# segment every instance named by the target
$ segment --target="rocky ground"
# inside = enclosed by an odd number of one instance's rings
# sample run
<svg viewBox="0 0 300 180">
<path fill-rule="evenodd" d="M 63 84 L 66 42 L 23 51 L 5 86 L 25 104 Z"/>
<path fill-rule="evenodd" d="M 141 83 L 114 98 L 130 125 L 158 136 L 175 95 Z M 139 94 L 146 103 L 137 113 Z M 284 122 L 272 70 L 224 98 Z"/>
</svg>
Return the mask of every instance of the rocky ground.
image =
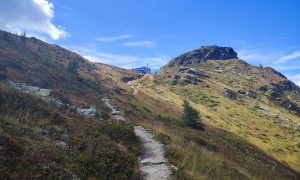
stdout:
<svg viewBox="0 0 300 180">
<path fill-rule="evenodd" d="M 140 164 L 141 176 L 142 179 L 150 180 L 167 179 L 171 179 L 170 174 L 171 176 L 171 171 L 164 156 L 164 152 L 163 145 L 155 140 L 153 138 L 151 134 L 141 126 L 134 126 L 136 135 L 140 137 L 141 143 L 141 147 L 139 159 Z"/>
</svg>

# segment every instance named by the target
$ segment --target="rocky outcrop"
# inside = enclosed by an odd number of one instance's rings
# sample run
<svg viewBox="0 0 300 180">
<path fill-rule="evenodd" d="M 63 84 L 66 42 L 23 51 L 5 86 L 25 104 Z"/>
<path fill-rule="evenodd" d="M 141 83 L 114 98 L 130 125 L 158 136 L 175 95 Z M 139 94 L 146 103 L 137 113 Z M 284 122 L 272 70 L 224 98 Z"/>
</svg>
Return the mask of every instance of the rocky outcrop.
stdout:
<svg viewBox="0 0 300 180">
<path fill-rule="evenodd" d="M 284 100 L 279 104 L 286 109 L 291 110 L 289 111 L 293 111 L 297 113 L 297 115 L 300 115 L 300 107 L 296 104 L 287 99 Z"/>
<path fill-rule="evenodd" d="M 33 93 L 39 95 L 43 97 L 47 97 L 51 95 L 52 90 L 48 89 L 43 89 L 39 87 L 31 86 L 27 86 L 26 84 L 22 83 L 16 83 L 10 80 L 9 81 L 8 79 L 7 84 L 10 86 L 16 89 L 24 91 L 29 93 Z"/>
<path fill-rule="evenodd" d="M 37 94 L 38 95 L 44 97 L 45 100 L 49 102 L 56 107 L 66 106 L 66 107 L 72 111 L 77 113 L 81 115 L 90 116 L 95 116 L 96 112 L 97 112 L 95 106 L 93 106 L 87 109 L 84 109 L 80 107 L 74 106 L 76 105 L 67 104 L 63 104 L 61 101 L 50 96 L 52 92 L 52 90 L 50 89 L 43 89 L 39 87 L 31 86 L 27 86 L 26 84 L 22 83 L 16 83 L 8 79 L 7 84 L 10 86 L 16 89 L 29 93 Z"/>
<path fill-rule="evenodd" d="M 190 74 L 195 75 L 199 77 L 206 78 L 208 78 L 208 76 L 201 72 L 201 71 L 190 68 L 190 69 L 187 70 L 187 73 Z"/>
<path fill-rule="evenodd" d="M 224 92 L 225 96 L 231 99 L 236 99 L 237 97 L 236 91 L 235 93 L 233 90 L 226 88 L 225 87 Z"/>
<path fill-rule="evenodd" d="M 96 113 L 97 112 L 95 106 L 93 106 L 87 109 L 83 109 L 79 107 L 77 107 L 77 113 L 82 114 L 80 115 L 90 116 L 94 116 Z"/>
<path fill-rule="evenodd" d="M 207 60 L 219 60 L 238 59 L 237 54 L 233 49 L 229 47 L 209 46 L 202 46 L 201 48 L 187 53 L 181 55 L 170 62 L 169 65 L 171 67 L 175 65 L 184 65 L 184 66 L 195 63 L 199 63 L 203 62 Z"/>
<path fill-rule="evenodd" d="M 197 85 L 201 82 L 203 82 L 201 80 L 195 77 L 190 75 L 186 75 L 184 78 L 183 83 L 188 84 L 192 84 Z"/>
</svg>

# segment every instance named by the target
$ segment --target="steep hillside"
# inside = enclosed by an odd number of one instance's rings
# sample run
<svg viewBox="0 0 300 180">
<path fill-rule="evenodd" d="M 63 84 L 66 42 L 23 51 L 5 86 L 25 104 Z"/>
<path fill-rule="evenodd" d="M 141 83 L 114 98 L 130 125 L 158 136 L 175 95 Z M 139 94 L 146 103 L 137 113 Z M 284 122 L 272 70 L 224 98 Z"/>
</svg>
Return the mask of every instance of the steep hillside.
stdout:
<svg viewBox="0 0 300 180">
<path fill-rule="evenodd" d="M 102 96 L 112 94 L 116 92 L 119 93 L 123 89 L 117 84 L 121 81 L 121 77 L 132 74 L 131 72 L 123 69 L 98 63 L 92 63 L 75 53 L 55 45 L 45 43 L 35 38 L 29 38 L 18 36 L 2 31 L 0 31 L 0 55 L 1 59 L 0 64 L 0 77 L 3 79 L 8 79 L 18 83 L 24 83 L 27 85 L 40 87 L 53 90 L 58 97 L 63 97 L 69 101 L 78 103 L 98 105 Z"/>
<path fill-rule="evenodd" d="M 203 121 L 234 133 L 256 145 L 265 152 L 275 157 L 299 171 L 300 169 L 300 150 L 299 146 L 300 134 L 300 88 L 290 81 L 280 73 L 269 67 L 255 67 L 239 59 L 226 60 L 231 57 L 237 58 L 235 52 L 230 48 L 226 48 L 214 46 L 208 46 L 187 53 L 179 56 L 162 68 L 155 76 L 152 87 L 159 90 L 167 99 L 179 106 L 182 101 L 174 101 L 175 97 L 185 98 L 191 101 L 196 108 L 201 112 Z"/>
<path fill-rule="evenodd" d="M 139 179 L 138 159 L 139 143 L 133 125 L 141 125 L 153 133 L 155 139 L 163 144 L 161 152 L 165 151 L 166 157 L 175 179 L 299 179 L 299 142 L 300 138 L 299 131 L 299 88 L 289 81 L 281 74 L 270 68 L 261 68 L 252 66 L 241 60 L 237 59 L 237 55 L 232 48 L 222 48 L 215 46 L 203 47 L 175 58 L 156 74 L 143 76 L 134 74 L 127 70 L 98 63 L 92 63 L 75 53 L 55 45 L 51 45 L 34 38 L 28 38 L 0 31 L 0 177 L 26 179 L 46 178 L 91 179 Z M 182 119 L 182 99 L 188 99 L 193 107 L 200 111 L 204 130 L 196 130 L 184 126 Z M 120 117 L 128 123 L 114 121 Z M 110 103 L 108 107 L 103 100 Z"/>
<path fill-rule="evenodd" d="M 124 123 L 114 121 L 110 116 L 109 111 L 101 101 L 103 97 L 117 97 L 126 91 L 119 86 L 122 77 L 130 72 L 123 69 L 102 64 L 94 64 L 74 53 L 58 46 L 48 44 L 34 38 L 28 38 L 1 31 L 0 36 L 0 179 L 9 179 L 63 178 L 72 179 L 102 178 L 111 179 L 125 179 L 138 177 L 138 140 L 133 131 L 133 127 Z"/>
</svg>

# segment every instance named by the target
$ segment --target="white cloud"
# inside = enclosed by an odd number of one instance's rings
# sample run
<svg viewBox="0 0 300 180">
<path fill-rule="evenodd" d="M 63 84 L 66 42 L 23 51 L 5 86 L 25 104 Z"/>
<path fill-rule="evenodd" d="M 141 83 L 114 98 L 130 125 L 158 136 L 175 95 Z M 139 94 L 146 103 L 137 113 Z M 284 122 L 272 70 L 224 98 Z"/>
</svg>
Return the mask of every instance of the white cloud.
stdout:
<svg viewBox="0 0 300 180">
<path fill-rule="evenodd" d="M 300 88 L 300 82 L 299 82 L 297 84 Z"/>
<path fill-rule="evenodd" d="M 118 54 L 106 53 L 100 52 L 95 49 L 88 48 L 82 47 L 72 47 L 73 52 L 74 50 L 80 54 L 85 58 L 93 62 L 100 62 L 102 63 L 116 66 L 129 69 L 137 67 L 146 66 L 147 62 L 148 63 L 150 68 L 155 69 L 157 69 L 164 65 L 171 59 L 169 56 L 161 55 L 156 56 L 152 57 L 148 57 L 143 55 L 128 55 Z"/>
<path fill-rule="evenodd" d="M 50 37 L 55 40 L 62 38 L 66 38 L 66 37 L 70 36 L 64 29 L 63 27 L 54 25 L 51 20 L 54 18 L 54 7 L 52 3 L 46 0 L 9 0 L 1 3 L 0 10 L 0 27 L 1 29 L 13 32 L 20 32 L 25 31 L 29 34 L 36 34 L 40 36 L 46 35 Z"/>
<path fill-rule="evenodd" d="M 124 39 L 132 38 L 134 36 L 130 35 L 119 35 L 121 36 L 112 37 L 108 37 L 96 38 L 97 41 L 104 42 L 112 42 Z"/>
<path fill-rule="evenodd" d="M 300 51 L 296 51 L 296 52 L 291 53 L 293 54 L 286 55 L 282 57 L 278 60 L 277 59 L 276 63 L 280 63 L 287 62 L 287 61 L 295 59 L 300 57 Z"/>
<path fill-rule="evenodd" d="M 122 44 L 122 46 L 151 46 L 155 45 L 155 43 L 151 41 L 137 41 L 133 42 L 127 42 Z"/>
</svg>

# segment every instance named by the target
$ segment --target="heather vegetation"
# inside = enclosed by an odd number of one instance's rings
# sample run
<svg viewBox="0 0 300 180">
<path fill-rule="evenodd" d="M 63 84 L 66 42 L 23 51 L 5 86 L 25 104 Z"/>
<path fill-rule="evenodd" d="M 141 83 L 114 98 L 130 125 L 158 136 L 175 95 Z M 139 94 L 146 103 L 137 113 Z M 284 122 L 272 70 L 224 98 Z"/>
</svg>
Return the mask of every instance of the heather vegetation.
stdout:
<svg viewBox="0 0 300 180">
<path fill-rule="evenodd" d="M 96 119 L 84 117 L 62 111 L 58 111 L 37 97 L 26 94 L 1 86 L 0 95 L 0 145 L 1 149 L 0 160 L 0 177 L 7 179 L 16 178 L 60 178 L 80 178 L 85 179 L 89 178 L 124 179 L 136 178 L 138 174 L 137 161 L 137 138 L 133 132 L 133 128 L 120 122 L 109 121 L 105 122 L 100 122 Z"/>
</svg>

